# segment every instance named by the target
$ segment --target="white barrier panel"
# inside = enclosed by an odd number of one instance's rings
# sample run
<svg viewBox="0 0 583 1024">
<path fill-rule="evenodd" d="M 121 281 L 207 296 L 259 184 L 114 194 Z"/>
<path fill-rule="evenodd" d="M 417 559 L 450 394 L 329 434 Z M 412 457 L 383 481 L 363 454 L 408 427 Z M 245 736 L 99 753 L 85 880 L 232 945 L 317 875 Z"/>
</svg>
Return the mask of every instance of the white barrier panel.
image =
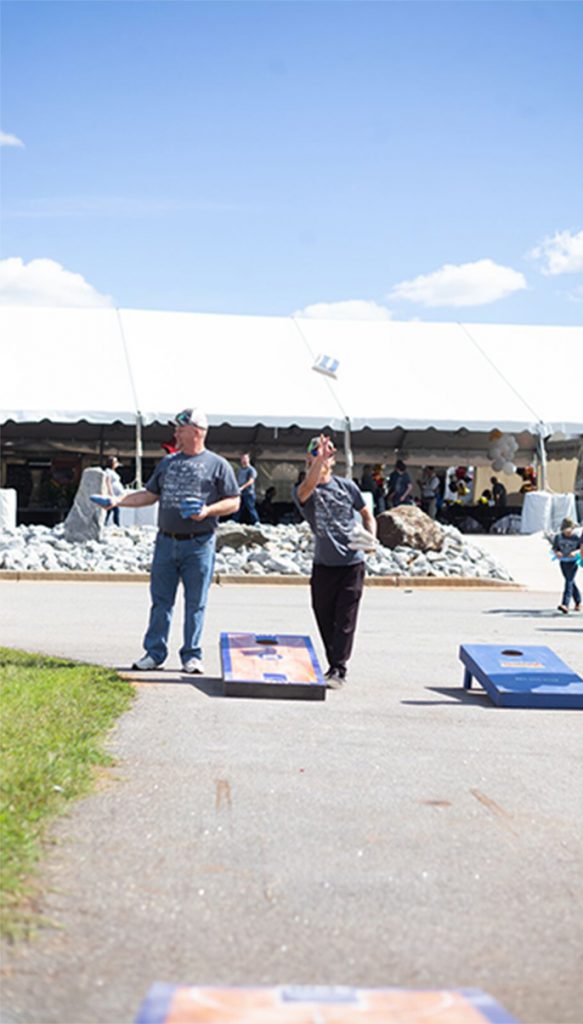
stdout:
<svg viewBox="0 0 583 1024">
<path fill-rule="evenodd" d="M 120 517 L 120 527 L 141 526 L 157 526 L 158 520 L 158 503 L 138 508 L 124 507 L 119 507 Z"/>
<path fill-rule="evenodd" d="M 0 489 L 0 529 L 16 529 L 17 505 L 17 492 L 13 489 Z"/>
<path fill-rule="evenodd" d="M 540 532 L 555 532 L 560 529 L 561 521 L 567 516 L 577 523 L 577 512 L 574 494 L 554 494 L 542 492 L 532 492 L 525 494 L 521 520 L 521 534 L 529 534 Z"/>
</svg>

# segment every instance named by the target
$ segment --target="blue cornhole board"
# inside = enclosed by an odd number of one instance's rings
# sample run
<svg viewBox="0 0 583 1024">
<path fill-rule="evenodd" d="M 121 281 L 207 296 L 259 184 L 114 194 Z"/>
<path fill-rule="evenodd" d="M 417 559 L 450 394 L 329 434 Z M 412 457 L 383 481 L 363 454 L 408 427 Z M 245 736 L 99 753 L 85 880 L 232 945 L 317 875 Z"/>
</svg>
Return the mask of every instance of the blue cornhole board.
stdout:
<svg viewBox="0 0 583 1024">
<path fill-rule="evenodd" d="M 485 644 L 465 644 L 460 647 L 459 657 L 465 667 L 463 687 L 469 690 L 473 677 L 478 681 L 497 705 L 514 707 L 583 708 L 583 679 L 560 659 L 551 649 L 545 646 L 495 645 Z"/>
</svg>

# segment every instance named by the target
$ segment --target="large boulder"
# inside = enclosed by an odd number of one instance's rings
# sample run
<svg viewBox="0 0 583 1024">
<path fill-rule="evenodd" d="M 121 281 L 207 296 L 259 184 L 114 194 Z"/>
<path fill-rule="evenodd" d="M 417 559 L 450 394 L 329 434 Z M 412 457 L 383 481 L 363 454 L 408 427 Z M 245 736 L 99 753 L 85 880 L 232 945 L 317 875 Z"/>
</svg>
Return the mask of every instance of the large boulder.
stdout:
<svg viewBox="0 0 583 1024">
<path fill-rule="evenodd" d="M 445 535 L 441 526 L 419 508 L 413 505 L 402 505 L 380 514 L 377 518 L 377 532 L 380 543 L 384 546 L 392 549 L 402 546 L 413 548 L 424 552 L 429 551 L 440 551 L 443 545 Z"/>
<path fill-rule="evenodd" d="M 97 467 L 91 467 L 84 470 L 80 482 L 73 504 L 66 518 L 64 525 L 64 539 L 70 543 L 83 542 L 94 540 L 99 541 L 105 518 L 105 511 L 97 505 L 90 501 L 90 494 L 107 495 L 105 472 Z"/>
</svg>

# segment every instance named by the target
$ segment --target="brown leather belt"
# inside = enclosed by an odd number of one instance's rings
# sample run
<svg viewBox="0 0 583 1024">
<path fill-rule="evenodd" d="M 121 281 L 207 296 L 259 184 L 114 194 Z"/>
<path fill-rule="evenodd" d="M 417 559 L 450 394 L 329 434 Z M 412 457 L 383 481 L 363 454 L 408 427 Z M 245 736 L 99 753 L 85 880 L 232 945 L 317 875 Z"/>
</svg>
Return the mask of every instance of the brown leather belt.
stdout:
<svg viewBox="0 0 583 1024">
<path fill-rule="evenodd" d="M 159 530 L 160 534 L 167 537 L 177 540 L 188 540 L 193 538 L 196 536 L 201 536 L 201 534 L 189 533 L 178 533 Z"/>
</svg>

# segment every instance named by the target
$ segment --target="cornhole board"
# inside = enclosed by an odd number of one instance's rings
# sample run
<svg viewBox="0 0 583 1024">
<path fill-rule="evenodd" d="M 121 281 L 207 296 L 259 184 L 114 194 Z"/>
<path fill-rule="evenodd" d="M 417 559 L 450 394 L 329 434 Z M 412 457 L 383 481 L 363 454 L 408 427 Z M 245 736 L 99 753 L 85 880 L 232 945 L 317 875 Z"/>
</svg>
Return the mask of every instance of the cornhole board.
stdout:
<svg viewBox="0 0 583 1024">
<path fill-rule="evenodd" d="M 583 679 L 560 659 L 550 648 L 543 646 L 468 644 L 460 647 L 459 657 L 465 667 L 463 686 L 469 690 L 473 677 L 478 681 L 497 705 L 513 707 L 583 708 Z"/>
<path fill-rule="evenodd" d="M 324 700 L 326 695 L 326 683 L 309 636 L 226 632 L 220 635 L 220 652 L 225 695 L 230 696 L 318 700 Z"/>
<path fill-rule="evenodd" d="M 270 988 L 246 988 L 192 987 L 156 984 L 150 990 L 137 1016 L 135 1024 L 361 1024 L 429 1024 L 504 1024 L 518 1024 L 491 996 L 477 989 L 418 991 L 394 988 L 373 990 L 339 987 L 297 986 Z"/>
</svg>

